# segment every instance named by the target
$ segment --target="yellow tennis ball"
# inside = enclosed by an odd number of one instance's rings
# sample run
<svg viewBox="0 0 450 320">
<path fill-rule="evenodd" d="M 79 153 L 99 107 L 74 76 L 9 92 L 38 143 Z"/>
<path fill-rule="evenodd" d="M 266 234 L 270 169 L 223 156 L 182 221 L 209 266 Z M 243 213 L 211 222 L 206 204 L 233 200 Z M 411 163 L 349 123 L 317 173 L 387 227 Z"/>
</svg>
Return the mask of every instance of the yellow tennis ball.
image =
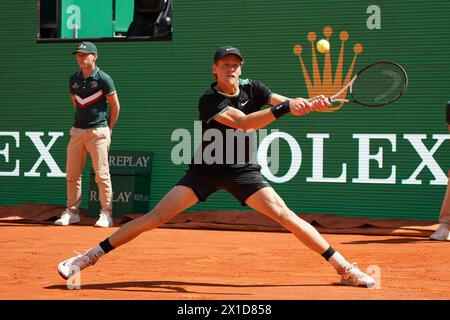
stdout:
<svg viewBox="0 0 450 320">
<path fill-rule="evenodd" d="M 321 39 L 321 40 L 317 42 L 317 50 L 321 53 L 327 53 L 329 51 L 330 47 L 330 45 L 328 41 L 324 39 Z"/>
</svg>

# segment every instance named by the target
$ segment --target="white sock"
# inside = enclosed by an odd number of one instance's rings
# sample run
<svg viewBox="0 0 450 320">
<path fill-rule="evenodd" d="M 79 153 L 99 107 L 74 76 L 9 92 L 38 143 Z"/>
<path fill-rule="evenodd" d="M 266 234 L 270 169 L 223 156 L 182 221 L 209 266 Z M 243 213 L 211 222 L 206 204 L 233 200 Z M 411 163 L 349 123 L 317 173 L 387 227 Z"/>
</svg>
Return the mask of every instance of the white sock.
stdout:
<svg viewBox="0 0 450 320">
<path fill-rule="evenodd" d="M 340 253 L 336 251 L 329 259 L 329 261 L 335 269 L 336 270 L 338 274 L 342 274 L 345 268 L 349 263 L 346 260 Z"/>
<path fill-rule="evenodd" d="M 90 259 L 93 264 L 95 264 L 99 258 L 103 256 L 105 253 L 101 247 L 100 245 L 96 245 L 96 246 L 90 249 L 85 253 Z"/>
</svg>

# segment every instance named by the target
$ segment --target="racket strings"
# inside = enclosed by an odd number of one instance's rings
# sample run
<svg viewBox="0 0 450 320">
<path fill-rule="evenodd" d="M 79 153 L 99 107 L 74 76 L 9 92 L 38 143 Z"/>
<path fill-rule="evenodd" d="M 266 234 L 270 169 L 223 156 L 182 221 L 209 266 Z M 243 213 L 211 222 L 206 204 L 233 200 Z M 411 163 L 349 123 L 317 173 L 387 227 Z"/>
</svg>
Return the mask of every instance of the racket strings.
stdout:
<svg viewBox="0 0 450 320">
<path fill-rule="evenodd" d="M 352 87 L 352 98 L 358 102 L 366 105 L 373 106 L 389 104 L 399 98 L 405 90 L 407 85 L 407 78 L 403 69 L 396 64 L 383 62 L 375 64 L 363 71 L 357 78 Z"/>
<path fill-rule="evenodd" d="M 394 72 L 391 70 L 383 70 L 382 73 L 387 76 L 391 77 L 393 81 L 391 86 L 390 87 L 387 91 L 380 94 L 373 100 L 379 103 L 382 103 L 386 101 L 388 97 L 392 97 L 392 96 L 396 97 L 403 87 L 401 86 L 402 82 L 401 80 L 402 78 L 400 73 Z"/>
</svg>

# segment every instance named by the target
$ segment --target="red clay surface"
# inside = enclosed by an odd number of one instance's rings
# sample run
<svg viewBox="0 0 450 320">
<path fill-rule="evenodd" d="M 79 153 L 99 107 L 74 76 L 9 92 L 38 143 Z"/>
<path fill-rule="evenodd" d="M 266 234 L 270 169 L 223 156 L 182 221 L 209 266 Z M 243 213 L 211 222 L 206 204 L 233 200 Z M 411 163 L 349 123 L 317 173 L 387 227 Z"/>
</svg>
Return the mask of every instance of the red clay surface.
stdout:
<svg viewBox="0 0 450 320">
<path fill-rule="evenodd" d="M 346 235 L 324 235 L 326 239 L 350 261 L 357 261 L 362 271 L 371 265 L 380 270 L 379 289 L 345 287 L 337 284 L 339 279 L 334 270 L 323 258 L 308 249 L 289 233 L 171 229 L 161 228 L 148 232 L 104 257 L 94 266 L 84 270 L 81 276 L 81 290 L 68 290 L 66 281 L 59 276 L 56 270 L 57 263 L 73 255 L 73 250 L 81 251 L 94 245 L 108 236 L 118 228 L 102 229 L 85 226 L 56 227 L 49 225 L 25 224 L 2 222 L 0 226 L 0 257 L 2 269 L 0 276 L 0 299 L 162 299 L 167 300 L 190 299 L 243 299 L 247 300 L 260 299 L 286 300 L 293 299 L 450 299 L 450 243 L 436 242 L 416 237 Z"/>
</svg>

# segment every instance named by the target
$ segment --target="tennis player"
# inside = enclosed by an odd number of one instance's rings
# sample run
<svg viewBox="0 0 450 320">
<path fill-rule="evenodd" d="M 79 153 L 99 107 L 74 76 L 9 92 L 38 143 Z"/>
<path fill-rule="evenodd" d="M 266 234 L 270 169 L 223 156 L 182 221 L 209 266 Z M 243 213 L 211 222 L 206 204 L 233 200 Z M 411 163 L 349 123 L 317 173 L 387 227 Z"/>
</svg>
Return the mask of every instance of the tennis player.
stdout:
<svg viewBox="0 0 450 320">
<path fill-rule="evenodd" d="M 246 205 L 273 219 L 290 231 L 305 245 L 331 263 L 341 278 L 341 283 L 345 285 L 372 287 L 376 283 L 372 277 L 364 273 L 354 264 L 349 263 L 340 253 L 334 250 L 315 228 L 291 211 L 282 199 L 263 177 L 260 171 L 261 167 L 253 161 L 254 151 L 247 140 L 242 149 L 230 144 L 225 137 L 228 129 L 235 133 L 263 128 L 279 118 L 288 114 L 295 116 L 302 116 L 315 111 L 324 111 L 330 104 L 325 97 L 319 96 L 312 99 L 295 98 L 291 99 L 273 92 L 258 80 L 240 79 L 242 67 L 244 61 L 240 51 L 236 48 L 228 46 L 219 48 L 215 53 L 212 66 L 212 72 L 216 81 L 210 85 L 199 99 L 199 117 L 202 122 L 203 136 L 212 132 L 223 134 L 223 152 L 217 149 L 213 156 L 207 156 L 212 142 L 204 140 L 200 149 L 203 155 L 202 161 L 193 160 L 187 172 L 153 209 L 145 215 L 126 224 L 102 242 L 83 253 L 60 263 L 56 269 L 65 280 L 87 267 L 96 263 L 100 257 L 132 240 L 142 233 L 153 229 L 170 220 L 179 213 L 191 207 L 200 201 L 204 201 L 213 193 L 219 190 L 225 190 L 231 193 L 242 205 Z M 273 107 L 261 110 L 267 103 Z"/>
<path fill-rule="evenodd" d="M 440 222 L 438 229 L 434 233 L 430 235 L 430 239 L 434 240 L 443 241 L 450 241 L 449 222 L 450 224 L 450 180 L 449 178 L 446 191 L 441 208 L 439 219 L 439 224 Z M 450 100 L 448 100 L 446 108 L 446 121 L 450 132 Z M 450 178 L 450 170 L 448 174 Z"/>
</svg>

